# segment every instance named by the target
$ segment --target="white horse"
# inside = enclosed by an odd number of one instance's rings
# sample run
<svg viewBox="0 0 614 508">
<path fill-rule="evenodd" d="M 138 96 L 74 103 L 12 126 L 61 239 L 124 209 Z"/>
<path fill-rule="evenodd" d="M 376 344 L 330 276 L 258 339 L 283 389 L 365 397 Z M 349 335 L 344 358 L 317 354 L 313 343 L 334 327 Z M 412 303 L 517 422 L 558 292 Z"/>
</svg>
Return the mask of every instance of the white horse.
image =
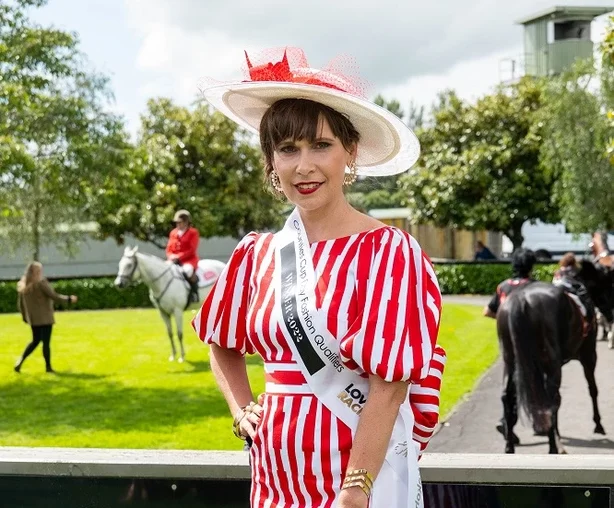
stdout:
<svg viewBox="0 0 614 508">
<path fill-rule="evenodd" d="M 153 305 L 158 309 L 167 329 L 172 351 L 168 361 L 174 361 L 176 353 L 170 316 L 174 316 L 176 329 L 180 348 L 179 363 L 183 362 L 185 356 L 183 342 L 183 312 L 187 307 L 190 287 L 179 266 L 161 259 L 155 256 L 137 252 L 139 247 L 126 247 L 123 256 L 119 262 L 119 269 L 114 284 L 120 288 L 126 287 L 131 281 L 141 280 L 149 289 L 149 295 Z M 210 259 L 199 260 L 197 273 L 199 277 L 199 301 L 202 301 L 208 289 L 218 278 L 225 266 L 223 262 Z"/>
</svg>

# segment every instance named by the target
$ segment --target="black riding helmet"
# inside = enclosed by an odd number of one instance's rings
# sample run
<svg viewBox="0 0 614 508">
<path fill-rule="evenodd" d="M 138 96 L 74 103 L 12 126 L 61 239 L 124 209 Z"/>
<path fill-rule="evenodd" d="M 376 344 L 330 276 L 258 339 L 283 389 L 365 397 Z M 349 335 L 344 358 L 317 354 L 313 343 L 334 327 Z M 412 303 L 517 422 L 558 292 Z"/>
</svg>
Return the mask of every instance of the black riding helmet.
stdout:
<svg viewBox="0 0 614 508">
<path fill-rule="evenodd" d="M 514 251 L 512 255 L 512 267 L 514 276 L 524 278 L 529 277 L 536 261 L 535 253 L 530 249 L 519 248 Z"/>
</svg>

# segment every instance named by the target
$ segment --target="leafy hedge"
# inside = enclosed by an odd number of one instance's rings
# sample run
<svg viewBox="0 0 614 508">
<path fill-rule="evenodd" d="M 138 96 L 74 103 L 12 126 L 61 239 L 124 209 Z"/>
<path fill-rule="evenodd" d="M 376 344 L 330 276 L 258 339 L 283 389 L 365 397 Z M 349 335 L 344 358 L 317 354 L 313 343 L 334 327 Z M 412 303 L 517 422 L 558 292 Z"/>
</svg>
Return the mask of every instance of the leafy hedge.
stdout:
<svg viewBox="0 0 614 508">
<path fill-rule="evenodd" d="M 74 294 L 79 296 L 78 303 L 71 305 L 71 309 L 101 309 L 143 307 L 151 307 L 147 288 L 142 284 L 134 285 L 122 290 L 117 289 L 113 284 L 113 277 L 101 278 L 68 279 L 53 281 L 52 284 L 56 291 L 62 294 Z M 494 292 L 498 283 L 511 275 L 509 264 L 489 263 L 474 264 L 444 264 L 435 266 L 441 289 L 444 294 L 490 294 Z M 16 282 L 0 282 L 0 313 L 16 312 L 16 303 L 17 297 Z M 541 280 L 550 281 L 557 265 L 553 264 L 537 265 L 533 273 Z"/>
<path fill-rule="evenodd" d="M 444 264 L 435 266 L 442 294 L 477 294 L 486 295 L 494 293 L 498 284 L 511 276 L 511 268 L 510 264 L 492 263 L 477 263 L 473 264 Z M 535 277 L 540 280 L 550 282 L 558 265 L 553 263 L 536 265 L 533 271 Z"/>
<path fill-rule="evenodd" d="M 78 296 L 78 303 L 70 305 L 71 309 L 91 310 L 102 309 L 140 307 L 151 307 L 152 305 L 149 299 L 147 287 L 142 284 L 134 285 L 121 290 L 113 285 L 114 277 L 102 278 L 67 279 L 52 281 L 51 284 L 58 293 L 67 295 L 74 294 Z M 16 282 L 0 282 L 0 313 L 17 312 L 16 302 L 17 298 Z M 68 306 L 60 306 L 65 308 Z"/>
</svg>

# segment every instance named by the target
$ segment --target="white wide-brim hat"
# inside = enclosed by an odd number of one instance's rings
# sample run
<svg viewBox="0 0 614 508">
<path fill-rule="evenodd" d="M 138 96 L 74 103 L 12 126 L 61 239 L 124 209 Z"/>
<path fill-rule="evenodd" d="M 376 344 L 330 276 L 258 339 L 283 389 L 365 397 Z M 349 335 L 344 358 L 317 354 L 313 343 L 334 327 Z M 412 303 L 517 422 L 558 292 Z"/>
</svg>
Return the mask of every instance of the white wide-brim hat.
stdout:
<svg viewBox="0 0 614 508">
<path fill-rule="evenodd" d="M 413 131 L 394 114 L 359 95 L 345 90 L 357 91 L 355 87 L 344 77 L 329 71 L 312 69 L 306 65 L 290 69 L 286 52 L 293 50 L 300 52 L 299 58 L 306 64 L 301 50 L 297 48 L 286 48 L 282 60 L 274 64 L 270 63 L 255 67 L 248 61 L 251 80 L 228 83 L 209 83 L 200 89 L 204 97 L 214 108 L 250 132 L 258 133 L 262 117 L 270 106 L 282 99 L 306 99 L 323 104 L 348 117 L 360 136 L 356 162 L 357 174 L 368 176 L 382 176 L 398 174 L 411 168 L 416 162 L 420 153 L 419 141 Z"/>
</svg>

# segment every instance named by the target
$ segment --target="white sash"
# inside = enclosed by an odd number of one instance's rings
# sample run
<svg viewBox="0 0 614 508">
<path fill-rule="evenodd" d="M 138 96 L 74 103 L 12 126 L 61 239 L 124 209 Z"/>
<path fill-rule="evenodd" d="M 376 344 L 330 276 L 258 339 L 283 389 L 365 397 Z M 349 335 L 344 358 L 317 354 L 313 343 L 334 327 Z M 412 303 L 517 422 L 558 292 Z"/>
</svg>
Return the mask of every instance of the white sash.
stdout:
<svg viewBox="0 0 614 508">
<path fill-rule="evenodd" d="M 368 395 L 369 381 L 343 365 L 339 353 L 339 342 L 327 330 L 325 314 L 315 308 L 315 274 L 308 240 L 299 212 L 295 209 L 280 232 L 275 235 L 275 246 L 276 266 L 275 271 L 276 291 L 283 319 L 281 330 L 311 390 L 326 407 L 356 433 L 359 417 Z M 412 439 L 414 416 L 408 404 L 404 403 L 400 408 L 387 451 L 385 461 L 374 484 L 370 508 L 392 508 L 423 507 L 422 489 L 417 461 L 417 446 Z"/>
</svg>

